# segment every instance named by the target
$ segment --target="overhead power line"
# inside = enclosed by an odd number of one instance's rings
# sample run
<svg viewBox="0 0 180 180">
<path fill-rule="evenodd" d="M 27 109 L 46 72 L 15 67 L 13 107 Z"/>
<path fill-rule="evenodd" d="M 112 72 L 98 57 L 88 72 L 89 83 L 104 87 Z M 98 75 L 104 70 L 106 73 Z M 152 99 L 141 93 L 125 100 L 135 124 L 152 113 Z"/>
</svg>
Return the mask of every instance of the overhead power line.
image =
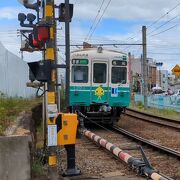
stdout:
<svg viewBox="0 0 180 180">
<path fill-rule="evenodd" d="M 180 16 L 180 14 L 177 15 L 164 23 L 161 25 L 157 27 L 153 30 L 146 35 L 149 35 L 156 31 L 162 27 L 169 23 L 175 19 L 179 16 Z"/>
<path fill-rule="evenodd" d="M 141 46 L 144 44 L 140 43 L 110 43 L 108 44 L 98 43 L 96 44 L 90 44 L 93 46 L 123 46 L 132 45 L 137 46 Z M 84 45 L 82 44 L 72 44 L 69 46 L 74 46 L 78 47 L 79 46 L 80 47 Z M 60 45 L 56 45 L 59 46 L 65 46 L 65 44 L 58 44 Z"/>
<path fill-rule="evenodd" d="M 170 30 L 178 26 L 179 26 L 179 24 L 175 24 L 177 25 L 171 26 L 171 27 L 160 32 L 155 34 L 151 35 L 151 37 L 156 36 Z"/>
<path fill-rule="evenodd" d="M 168 11 L 163 15 L 161 16 L 153 22 L 148 26 L 146 27 L 149 28 L 156 24 L 157 23 L 163 18 L 167 15 L 174 10 L 179 6 L 180 6 L 180 3 L 179 3 L 177 4 L 176 4 L 173 8 Z M 135 36 L 131 36 L 126 39 L 127 40 L 131 39 L 131 40 L 137 37 L 134 35 Z M 141 30 L 137 31 L 140 32 L 141 32 Z M 163 26 L 164 26 L 164 25 L 163 24 Z M 162 27 L 162 26 L 161 25 L 161 27 Z M 154 31 L 154 30 L 153 29 L 153 31 Z M 135 34 L 135 33 L 134 32 L 134 34 Z M 129 47 L 128 46 L 128 48 L 129 48 Z M 126 47 L 126 49 L 127 49 L 127 48 Z"/>
<path fill-rule="evenodd" d="M 148 54 L 152 54 L 163 55 L 180 55 L 180 53 L 176 52 L 175 53 L 163 52 L 148 52 Z"/>
<path fill-rule="evenodd" d="M 97 27 L 105 13 L 107 9 L 111 2 L 111 0 L 109 0 L 109 1 L 106 6 L 102 14 L 96 24 L 92 32 L 87 39 L 87 41 L 90 40 Z"/>
<path fill-rule="evenodd" d="M 149 28 L 155 24 L 157 23 L 163 18 L 175 9 L 179 6 L 180 6 L 180 3 L 177 4 L 171 9 L 163 15 L 161 16 L 156 20 L 148 26 L 146 27 Z"/>
<path fill-rule="evenodd" d="M 94 25 L 94 24 L 96 21 L 100 13 L 102 8 L 105 1 L 106 0 L 103 0 L 97 13 L 94 19 L 95 20 L 93 20 L 88 33 L 84 41 L 86 41 L 86 40 L 89 36 Z"/>
</svg>

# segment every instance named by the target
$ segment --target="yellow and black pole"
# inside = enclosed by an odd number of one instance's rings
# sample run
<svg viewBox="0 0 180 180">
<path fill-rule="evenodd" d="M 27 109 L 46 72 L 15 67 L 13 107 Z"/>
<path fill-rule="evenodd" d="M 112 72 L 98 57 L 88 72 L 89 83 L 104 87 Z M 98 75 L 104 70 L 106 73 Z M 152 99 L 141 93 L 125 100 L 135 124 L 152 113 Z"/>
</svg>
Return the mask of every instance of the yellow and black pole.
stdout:
<svg viewBox="0 0 180 180">
<path fill-rule="evenodd" d="M 44 136 L 45 142 L 44 144 L 47 146 L 48 152 L 48 169 L 50 173 L 50 179 L 54 179 L 53 176 L 57 170 L 57 146 L 64 145 L 67 152 L 67 169 L 64 174 L 66 176 L 80 175 L 80 170 L 77 169 L 75 163 L 75 151 L 76 135 L 78 122 L 77 118 L 77 114 L 69 113 L 58 113 L 57 102 L 57 92 L 56 88 L 57 84 L 57 68 L 67 68 L 66 76 L 67 84 L 66 82 L 67 89 L 66 93 L 67 105 L 68 108 L 69 104 L 69 90 L 70 56 L 69 31 L 69 24 L 73 14 L 73 5 L 69 4 L 69 0 L 65 0 L 65 3 L 61 3 L 58 7 L 54 5 L 54 0 L 37 0 L 37 3 L 32 4 L 28 4 L 28 0 L 22 0 L 25 7 L 39 11 L 39 2 L 41 2 L 43 9 L 43 17 L 36 24 L 32 24 L 35 19 L 35 15 L 31 14 L 28 14 L 28 19 L 24 13 L 18 13 L 18 19 L 22 27 L 29 27 L 33 29 L 29 31 L 25 30 L 28 35 L 28 39 L 31 51 L 40 50 L 45 50 L 44 56 L 44 60 L 35 62 L 28 63 L 33 77 L 29 78 L 32 82 L 35 80 L 45 83 L 45 96 L 44 100 L 45 102 L 44 109 L 45 113 L 44 116 L 46 119 L 45 126 L 46 132 Z M 66 66 L 56 64 L 57 60 L 56 47 L 56 20 L 59 20 L 61 22 L 65 22 L 66 32 Z M 58 8 L 60 13 L 59 18 L 55 18 L 55 8 Z M 24 23 L 25 19 L 29 20 L 29 24 Z"/>
<path fill-rule="evenodd" d="M 56 82 L 56 69 L 52 69 L 51 72 L 51 81 L 47 83 L 47 130 L 47 144 L 49 152 L 48 161 L 49 168 L 50 167 L 55 167 L 57 164 L 56 148 L 57 146 L 57 128 L 56 121 L 57 111 L 56 94 L 55 90 L 56 90 L 55 86 Z M 50 30 L 50 37 L 46 45 L 45 59 L 48 60 L 52 61 L 53 65 L 55 61 L 55 54 L 56 50 L 55 43 L 55 34 L 54 11 L 54 0 L 46 0 L 45 7 L 45 20 L 47 25 L 48 23 Z"/>
<path fill-rule="evenodd" d="M 49 169 L 56 166 L 57 164 L 56 147 L 63 144 L 67 152 L 67 168 L 65 172 L 64 171 L 64 176 L 72 176 L 80 174 L 80 170 L 77 169 L 75 163 L 75 149 L 76 135 L 78 122 L 77 118 L 77 114 L 67 113 L 59 113 L 57 117 L 57 104 L 56 91 L 55 93 L 56 87 L 56 78 L 57 74 L 55 70 L 56 69 L 52 69 L 51 76 L 51 81 L 47 83 L 47 105 L 48 115 L 47 124 L 48 134 L 47 136 L 48 140 L 48 144 L 49 154 L 48 161 Z M 46 45 L 46 50 L 45 59 L 50 60 L 54 63 L 57 63 L 56 56 L 56 47 L 55 38 L 56 27 L 54 9 L 55 8 L 54 4 L 54 0 L 46 0 L 45 11 L 45 18 L 46 22 L 50 27 L 50 38 Z M 70 55 L 69 42 L 68 44 L 69 38 L 69 32 L 68 34 L 68 38 L 66 38 L 66 54 L 68 54 L 66 61 L 66 79 L 68 79 L 68 83 L 66 85 L 69 87 L 69 70 Z M 66 17 L 66 27 L 67 25 L 67 21 L 70 22 L 69 13 L 69 1 L 66 1 L 65 5 Z M 68 96 L 65 96 L 69 102 L 69 88 L 68 88 L 67 92 Z M 67 27 L 66 30 L 67 32 Z"/>
</svg>

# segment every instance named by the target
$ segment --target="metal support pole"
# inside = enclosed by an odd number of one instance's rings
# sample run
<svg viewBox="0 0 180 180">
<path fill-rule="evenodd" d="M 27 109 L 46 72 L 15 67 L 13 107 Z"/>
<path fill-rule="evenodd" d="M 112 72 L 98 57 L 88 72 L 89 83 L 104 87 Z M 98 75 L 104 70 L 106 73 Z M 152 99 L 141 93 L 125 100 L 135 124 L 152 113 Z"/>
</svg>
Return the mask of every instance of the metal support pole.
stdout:
<svg viewBox="0 0 180 180">
<path fill-rule="evenodd" d="M 129 79 L 130 89 L 130 93 L 132 96 L 133 89 L 132 85 L 133 85 L 132 81 L 133 83 L 132 78 L 133 74 L 132 69 L 132 59 L 130 51 L 128 54 L 129 62 Z"/>
<path fill-rule="evenodd" d="M 70 84 L 70 27 L 69 8 L 69 0 L 65 0 L 65 36 L 66 54 L 66 94 L 65 98 L 66 102 L 66 107 L 69 112 L 69 94 L 70 88 L 69 90 Z M 75 144 L 67 144 L 69 145 L 65 145 L 65 147 L 67 154 L 67 169 L 64 173 L 64 177 L 65 176 L 79 175 L 81 171 L 77 169 L 75 163 Z"/>
<path fill-rule="evenodd" d="M 66 101 L 66 107 L 68 110 L 69 106 L 69 90 L 70 74 L 70 30 L 69 26 L 70 24 L 69 20 L 70 22 L 69 17 L 69 0 L 65 0 L 65 12 L 66 10 L 65 17 L 65 36 L 66 52 L 66 67 L 67 65 L 66 70 L 66 97 L 65 95 L 66 99 L 65 99 Z"/>
<path fill-rule="evenodd" d="M 72 145 L 64 145 L 65 148 L 67 153 L 67 169 L 63 174 L 63 176 L 73 176 L 80 175 L 81 173 L 81 171 L 76 167 L 75 156 L 75 144 L 70 144 Z"/>
<path fill-rule="evenodd" d="M 142 55 L 143 61 L 143 80 L 144 80 L 143 84 L 144 88 L 143 87 L 144 95 L 144 108 L 147 109 L 147 46 L 146 42 L 147 44 L 146 39 L 146 26 L 143 26 L 142 29 L 142 33 L 143 49 L 143 57 Z"/>
</svg>

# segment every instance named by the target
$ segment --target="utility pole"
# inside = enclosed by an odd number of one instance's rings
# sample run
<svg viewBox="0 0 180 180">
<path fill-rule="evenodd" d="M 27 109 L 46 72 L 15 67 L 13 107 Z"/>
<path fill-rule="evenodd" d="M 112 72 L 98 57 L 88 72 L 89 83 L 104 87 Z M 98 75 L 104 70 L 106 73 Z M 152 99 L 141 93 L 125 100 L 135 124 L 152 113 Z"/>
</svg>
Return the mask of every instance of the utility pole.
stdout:
<svg viewBox="0 0 180 180">
<path fill-rule="evenodd" d="M 70 30 L 69 26 L 70 22 L 69 13 L 69 0 L 65 0 L 65 12 L 66 10 L 65 19 L 65 36 L 66 52 L 66 95 L 65 93 L 66 97 L 66 107 L 68 110 L 69 106 L 69 92 L 70 88 L 69 90 L 70 74 Z"/>
<path fill-rule="evenodd" d="M 132 65 L 132 57 L 130 52 L 128 53 L 129 63 L 129 75 L 128 73 L 129 77 L 130 91 L 131 96 L 132 95 L 133 89 L 133 78 Z"/>
<path fill-rule="evenodd" d="M 142 35 L 143 49 L 142 62 L 143 60 L 142 64 L 143 62 L 143 88 L 144 94 L 143 92 L 144 96 L 144 108 L 147 109 L 147 48 L 146 33 L 146 28 L 147 30 L 146 26 L 143 26 L 142 29 Z"/>
</svg>

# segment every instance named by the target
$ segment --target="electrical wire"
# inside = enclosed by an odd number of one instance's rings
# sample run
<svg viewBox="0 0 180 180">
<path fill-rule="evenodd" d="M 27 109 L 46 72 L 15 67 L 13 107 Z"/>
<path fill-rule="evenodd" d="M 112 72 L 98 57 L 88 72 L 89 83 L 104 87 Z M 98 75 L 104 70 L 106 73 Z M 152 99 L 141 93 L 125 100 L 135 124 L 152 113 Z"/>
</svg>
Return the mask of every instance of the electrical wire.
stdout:
<svg viewBox="0 0 180 180">
<path fill-rule="evenodd" d="M 177 15 L 164 23 L 153 30 L 147 34 L 147 36 L 151 34 L 159 29 L 169 23 L 175 19 L 179 16 L 180 16 L 180 14 Z"/>
<path fill-rule="evenodd" d="M 176 4 L 173 8 L 168 11 L 163 15 L 161 16 L 156 20 L 148 26 L 146 27 L 149 28 L 156 24 L 157 23 L 171 12 L 177 8 L 179 5 L 180 7 L 180 3 Z M 160 27 L 158 28 L 157 28 L 154 30 L 149 33 L 152 33 L 156 30 L 164 26 L 166 24 L 168 23 L 164 23 L 164 25 L 158 26 Z M 131 39 L 131 40 L 135 38 L 137 36 L 134 36 L 130 37 L 126 40 L 130 39 Z M 175 19 L 176 18 L 178 17 L 173 17 L 175 18 L 171 18 L 173 19 L 168 21 L 169 22 Z M 126 50 L 128 48 L 132 47 L 130 46 L 125 49 Z M 140 31 L 141 33 L 141 30 Z"/>
<path fill-rule="evenodd" d="M 151 37 L 156 36 L 170 30 L 178 26 L 179 26 L 179 24 L 175 24 L 177 25 L 171 26 L 171 27 L 160 32 L 155 34 L 151 35 Z"/>
<path fill-rule="evenodd" d="M 152 54 L 163 55 L 180 55 L 180 53 L 174 52 L 176 53 L 163 52 L 148 52 L 148 54 Z"/>
<path fill-rule="evenodd" d="M 111 0 L 109 0 L 109 1 L 106 6 L 102 14 L 96 24 L 93 30 L 87 39 L 87 41 L 89 41 L 94 33 L 97 27 L 105 13 L 107 9 L 111 2 Z"/>
<path fill-rule="evenodd" d="M 88 33 L 87 34 L 84 40 L 85 42 L 86 40 L 89 36 L 94 25 L 94 24 L 96 21 L 100 13 L 102 8 L 105 1 L 106 0 L 103 0 L 97 13 L 94 19 L 95 20 L 93 20 Z"/>
<path fill-rule="evenodd" d="M 180 3 L 177 4 L 171 9 L 163 15 L 161 16 L 156 20 L 148 26 L 146 27 L 149 28 L 151 27 L 158 22 L 167 15 L 179 6 L 180 6 Z"/>
</svg>

